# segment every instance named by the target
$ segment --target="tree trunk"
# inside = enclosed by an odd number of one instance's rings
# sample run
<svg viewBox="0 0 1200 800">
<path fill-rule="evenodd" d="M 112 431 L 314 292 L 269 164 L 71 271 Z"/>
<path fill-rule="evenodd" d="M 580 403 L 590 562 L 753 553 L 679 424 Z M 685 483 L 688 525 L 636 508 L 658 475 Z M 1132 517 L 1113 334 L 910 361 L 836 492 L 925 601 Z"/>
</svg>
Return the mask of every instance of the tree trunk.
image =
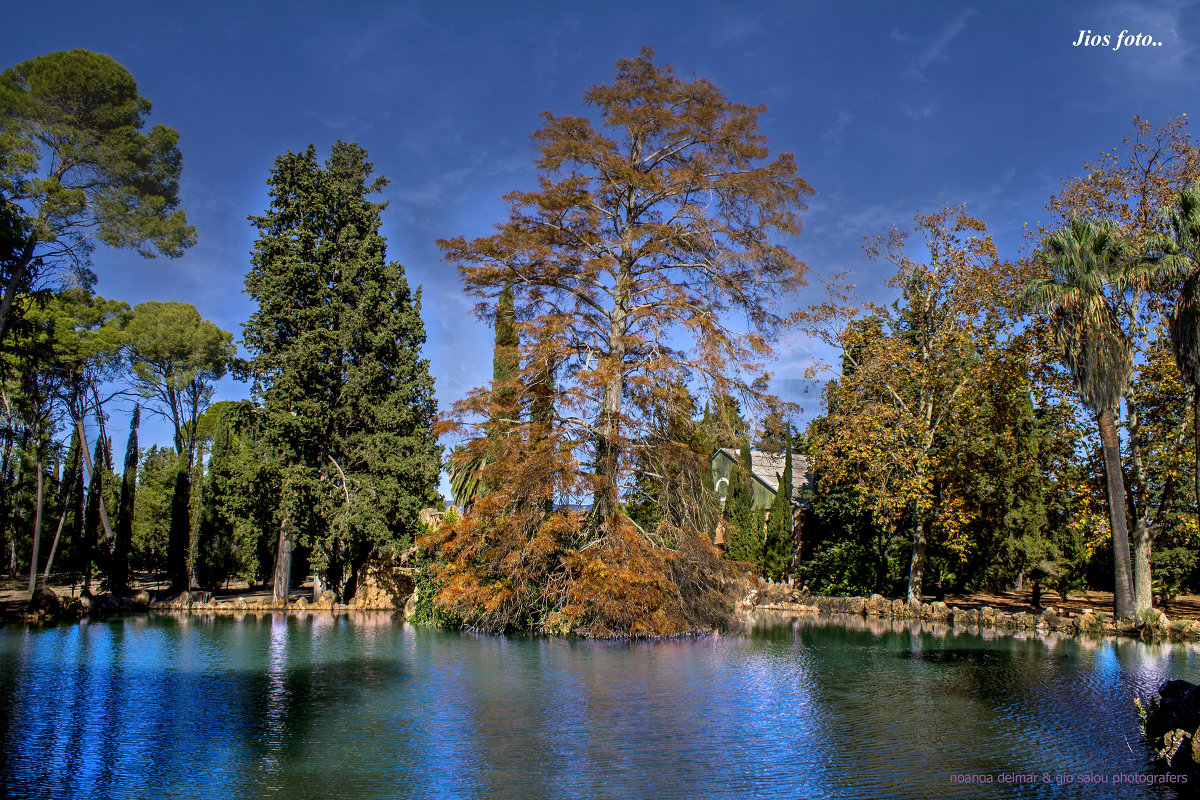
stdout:
<svg viewBox="0 0 1200 800">
<path fill-rule="evenodd" d="M 1196 510 L 1198 519 L 1200 522 L 1200 383 L 1194 386 L 1193 407 L 1194 466 L 1194 477 Z"/>
<path fill-rule="evenodd" d="M 288 528 L 289 520 L 285 517 L 280 526 L 277 554 L 273 582 L 273 601 L 287 603 L 289 591 L 293 543 L 289 535 Z"/>
<path fill-rule="evenodd" d="M 1153 540 L 1144 518 L 1140 516 L 1135 522 L 1131 537 L 1132 553 L 1133 603 L 1135 616 L 1153 607 L 1152 571 L 1151 560 Z"/>
<path fill-rule="evenodd" d="M 1153 607 L 1151 571 L 1151 552 L 1153 547 L 1154 535 L 1151 520 L 1152 496 L 1154 492 L 1151 487 L 1155 482 L 1148 479 L 1148 471 L 1142 457 L 1141 420 L 1140 410 L 1132 392 L 1128 392 L 1125 398 L 1128 412 L 1128 425 L 1127 429 L 1131 471 L 1126 486 L 1127 510 L 1126 519 L 1133 521 L 1130 533 L 1132 552 L 1133 604 L 1135 615 Z M 1173 479 L 1168 478 L 1159 496 L 1158 518 L 1161 522 L 1170 511 Z"/>
<path fill-rule="evenodd" d="M 95 467 L 88 449 L 84 427 L 81 419 L 76 419 L 76 427 L 79 438 L 81 456 L 90 474 L 95 474 Z M 110 543 L 114 537 L 104 503 L 102 493 L 99 497 L 99 515 L 106 538 Z"/>
<path fill-rule="evenodd" d="M 199 548 L 199 529 L 204 499 L 203 491 L 204 487 L 202 464 L 202 457 L 198 460 L 190 453 L 188 462 L 193 465 L 189 468 L 188 491 L 188 551 L 189 555 L 188 564 L 189 574 L 188 579 L 190 585 L 197 585 L 195 575 L 195 558 L 190 556 L 194 547 Z"/>
<path fill-rule="evenodd" d="M 618 487 L 621 450 L 620 436 L 625 374 L 626 338 L 628 331 L 630 264 L 624 264 L 617 275 L 613 292 L 614 306 L 610 316 L 610 328 L 608 336 L 609 364 L 612 373 L 604 388 L 596 453 L 594 504 L 593 511 L 603 525 L 615 516 L 618 505 Z"/>
<path fill-rule="evenodd" d="M 908 585 L 907 599 L 909 603 L 920 603 L 922 599 L 923 582 L 928 533 L 923 521 L 918 503 L 914 509 L 914 517 L 913 544 Z"/>
<path fill-rule="evenodd" d="M 596 457 L 594 503 L 593 511 L 602 524 L 612 519 L 616 512 L 618 500 L 617 488 L 620 451 L 617 439 L 619 432 L 618 416 L 620 412 L 623 389 L 623 378 L 618 375 L 608 382 L 605 388 L 601 414 L 600 434 L 596 446 Z"/>
<path fill-rule="evenodd" d="M 69 510 L 70 490 L 67 495 L 66 502 L 57 527 L 55 535 L 44 572 L 43 580 L 48 581 L 62 531 L 64 527 L 67 514 Z"/>
<path fill-rule="evenodd" d="M 36 452 L 35 460 L 37 475 L 36 506 L 28 587 L 28 591 L 32 593 L 36 587 L 37 570 L 39 555 L 40 536 L 43 512 L 44 490 L 44 480 L 40 448 Z"/>
<path fill-rule="evenodd" d="M 16 536 L 16 529 L 12 522 L 12 500 L 15 481 L 10 480 L 10 466 L 14 440 L 13 431 L 9 428 L 4 431 L 5 443 L 2 462 L 0 466 L 0 509 L 5 509 L 2 525 L 7 528 L 11 525 L 11 532 L 9 537 L 10 545 L 10 558 L 9 577 L 15 578 L 18 573 L 15 542 Z M 5 396 L 4 401 L 6 414 L 11 420 L 12 414 L 11 406 Z"/>
<path fill-rule="evenodd" d="M 1119 442 L 1112 410 L 1105 410 L 1096 415 L 1104 457 L 1112 542 L 1114 550 L 1114 615 L 1119 619 L 1133 619 L 1135 612 L 1133 598 L 1132 575 L 1125 500 L 1124 480 L 1121 467 Z"/>
</svg>

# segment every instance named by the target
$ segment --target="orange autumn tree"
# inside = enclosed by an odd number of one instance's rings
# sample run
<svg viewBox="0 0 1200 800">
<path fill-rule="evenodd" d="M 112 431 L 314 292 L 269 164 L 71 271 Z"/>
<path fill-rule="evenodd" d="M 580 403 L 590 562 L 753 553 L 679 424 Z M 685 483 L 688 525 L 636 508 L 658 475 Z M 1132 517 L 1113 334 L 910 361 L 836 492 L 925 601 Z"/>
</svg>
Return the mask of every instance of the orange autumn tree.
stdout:
<svg viewBox="0 0 1200 800">
<path fill-rule="evenodd" d="M 614 83 L 590 88 L 583 97 L 597 117 L 544 115 L 536 134 L 538 188 L 506 195 L 510 216 L 492 236 L 439 242 L 487 317 L 505 286 L 513 287 L 521 361 L 511 386 L 479 390 L 458 404 L 448 425 L 470 441 L 465 451 L 488 451 L 482 481 L 493 489 L 458 522 L 427 537 L 438 609 L 476 627 L 570 630 L 599 635 L 671 634 L 710 627 L 722 621 L 729 607 L 720 559 L 707 534 L 717 515 L 705 455 L 692 415 L 694 390 L 712 396 L 737 395 L 753 406 L 767 403 L 767 362 L 776 333 L 787 323 L 776 303 L 803 283 L 804 267 L 780 241 L 799 233 L 799 213 L 812 190 L 797 174 L 791 154 L 770 157 L 757 120 L 764 109 L 731 102 L 706 78 L 680 79 L 646 47 L 636 59 L 619 60 Z M 672 502 L 653 531 L 641 528 L 623 508 L 636 462 L 640 481 L 661 481 Z M 515 399 L 498 435 L 491 397 L 499 390 Z M 492 434 L 481 435 L 489 415 Z"/>
</svg>

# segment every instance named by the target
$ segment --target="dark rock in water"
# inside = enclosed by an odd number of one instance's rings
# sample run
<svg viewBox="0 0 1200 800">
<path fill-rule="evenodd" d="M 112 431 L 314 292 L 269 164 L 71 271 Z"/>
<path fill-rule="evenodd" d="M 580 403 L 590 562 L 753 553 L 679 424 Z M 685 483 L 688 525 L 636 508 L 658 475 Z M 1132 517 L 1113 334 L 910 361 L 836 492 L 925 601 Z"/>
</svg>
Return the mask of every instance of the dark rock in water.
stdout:
<svg viewBox="0 0 1200 800">
<path fill-rule="evenodd" d="M 91 608 L 91 604 L 90 597 L 81 594 L 81 596 L 67 598 L 61 602 L 61 613 L 58 619 L 63 620 L 80 620 L 87 615 Z"/>
<path fill-rule="evenodd" d="M 53 590 L 46 587 L 40 587 L 35 590 L 28 607 L 29 613 L 42 613 L 49 617 L 57 618 L 61 614 L 62 604 L 58 596 Z"/>
<path fill-rule="evenodd" d="M 101 613 L 112 613 L 120 610 L 120 602 L 110 593 L 103 593 L 92 597 L 95 610 Z"/>
<path fill-rule="evenodd" d="M 1140 699 L 1135 699 L 1142 722 L 1142 726 L 1146 742 L 1155 752 L 1158 759 L 1173 772 L 1185 772 L 1195 777 L 1200 771 L 1200 687 L 1183 680 L 1174 680 L 1165 682 L 1154 697 L 1144 704 Z"/>
</svg>

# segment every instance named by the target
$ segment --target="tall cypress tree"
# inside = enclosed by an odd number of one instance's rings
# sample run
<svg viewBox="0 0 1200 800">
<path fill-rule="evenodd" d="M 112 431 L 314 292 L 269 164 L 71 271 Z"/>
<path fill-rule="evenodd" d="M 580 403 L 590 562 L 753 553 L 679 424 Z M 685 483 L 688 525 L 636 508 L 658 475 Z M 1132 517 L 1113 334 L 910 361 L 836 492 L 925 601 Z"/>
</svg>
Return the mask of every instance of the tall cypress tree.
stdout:
<svg viewBox="0 0 1200 800">
<path fill-rule="evenodd" d="M 130 556 L 132 549 L 132 535 L 137 469 L 139 456 L 138 445 L 138 429 L 140 422 L 140 406 L 135 404 L 131 420 L 120 490 L 112 556 L 109 564 L 108 577 L 109 589 L 115 593 L 126 592 L 130 587 Z"/>
<path fill-rule="evenodd" d="M 98 435 L 92 461 L 93 469 L 89 483 L 84 518 L 83 532 L 78 542 L 75 554 L 76 568 L 84 588 L 90 591 L 93 568 L 98 559 L 102 568 L 107 567 L 104 549 L 100 546 L 100 503 L 105 488 L 106 478 L 110 477 L 111 471 L 104 435 Z"/>
<path fill-rule="evenodd" d="M 170 509 L 166 567 L 171 591 L 178 592 L 187 590 L 192 586 L 189 566 L 191 542 L 190 500 L 191 494 L 190 478 L 186 455 L 177 455 L 175 460 L 173 486 L 170 502 Z"/>
<path fill-rule="evenodd" d="M 275 460 L 283 488 L 276 516 L 279 533 L 275 597 L 286 597 L 291 547 L 301 548 L 317 578 L 316 593 L 328 586 L 345 600 L 367 559 L 407 547 L 418 527 L 418 511 L 436 501 L 441 452 L 431 428 L 437 411 L 428 361 L 420 356 L 426 334 L 420 314 L 420 290 L 411 291 L 400 264 L 386 261 L 386 242 L 380 232 L 382 204 L 366 198 L 385 187 L 386 179 L 372 177 L 373 168 L 360 145 L 337 142 L 323 165 L 318 162 L 315 147 L 277 157 L 268 182 L 271 200 L 265 215 L 250 218 L 258 231 L 245 289 L 259 307 L 244 328 L 256 398 L 262 399 L 262 432 Z"/>
<path fill-rule="evenodd" d="M 230 421 L 224 413 L 218 417 L 208 464 L 208 474 L 202 497 L 201 517 L 197 534 L 196 576 L 199 586 L 208 589 L 215 589 L 232 575 L 236 564 L 236 554 L 232 521 L 222 508 L 228 495 L 233 471 L 232 434 Z"/>
<path fill-rule="evenodd" d="M 493 360 L 493 378 L 491 408 L 493 436 L 506 427 L 503 420 L 513 418 L 517 413 L 518 390 L 515 384 L 519 376 L 519 334 L 516 326 L 513 289 L 511 283 L 506 283 L 498 297 L 495 319 L 495 336 Z"/>
<path fill-rule="evenodd" d="M 785 464 L 771 508 L 768 522 L 763 560 L 763 574 L 773 580 L 781 580 L 786 576 L 790 567 L 794 548 L 791 503 L 793 473 L 792 464 L 792 445 L 789 429 L 785 433 Z"/>
<path fill-rule="evenodd" d="M 753 479 L 751 453 L 748 439 L 740 443 L 738 468 L 731 473 L 726 505 L 726 512 L 729 523 L 726 536 L 725 555 L 733 560 L 758 564 L 762 553 L 762 513 L 753 511 Z"/>
<path fill-rule="evenodd" d="M 506 434 L 520 413 L 518 380 L 520 376 L 519 335 L 515 322 L 514 293 L 511 283 L 506 283 L 498 297 L 494 321 L 493 375 L 487 431 L 489 441 Z M 467 508 L 477 499 L 487 493 L 488 488 L 482 481 L 481 473 L 492 457 L 480 441 L 470 447 L 456 446 L 448 462 L 452 499 L 455 505 Z"/>
</svg>

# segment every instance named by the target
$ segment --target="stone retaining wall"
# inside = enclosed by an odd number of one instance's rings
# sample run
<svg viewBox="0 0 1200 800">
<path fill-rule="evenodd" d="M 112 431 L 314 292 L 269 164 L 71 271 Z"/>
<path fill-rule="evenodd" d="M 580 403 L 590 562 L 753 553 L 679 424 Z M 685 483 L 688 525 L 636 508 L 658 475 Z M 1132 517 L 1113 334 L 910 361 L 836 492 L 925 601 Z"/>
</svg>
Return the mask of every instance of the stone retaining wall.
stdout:
<svg viewBox="0 0 1200 800">
<path fill-rule="evenodd" d="M 114 613 L 144 611 L 178 611 L 212 613 L 235 613 L 260 611 L 317 612 L 345 613 L 360 611 L 382 611 L 403 612 L 414 591 L 414 585 L 411 570 L 398 568 L 386 569 L 369 569 L 353 601 L 348 604 L 336 603 L 334 593 L 327 590 L 317 602 L 302 598 L 285 603 L 276 602 L 269 598 L 231 598 L 217 599 L 208 591 L 186 591 L 176 595 L 155 599 L 146 590 L 127 596 L 117 597 L 107 594 L 60 597 L 48 588 L 39 588 L 26 608 L 0 623 L 10 621 L 43 624 L 99 617 Z"/>
<path fill-rule="evenodd" d="M 889 599 L 877 594 L 867 597 L 830 597 L 809 595 L 791 586 L 769 583 L 748 593 L 743 601 L 743 608 L 796 613 L 844 614 L 946 623 L 953 626 L 982 626 L 1015 630 L 1054 631 L 1069 634 L 1123 635 L 1176 640 L 1200 640 L 1200 621 L 1170 621 L 1164 613 L 1154 610 L 1147 621 L 1119 621 L 1103 611 L 1062 611 L 1051 607 L 1036 613 L 1024 612 L 1010 613 L 989 607 L 965 608 L 950 606 L 943 602 L 912 604 L 900 599 Z"/>
</svg>

